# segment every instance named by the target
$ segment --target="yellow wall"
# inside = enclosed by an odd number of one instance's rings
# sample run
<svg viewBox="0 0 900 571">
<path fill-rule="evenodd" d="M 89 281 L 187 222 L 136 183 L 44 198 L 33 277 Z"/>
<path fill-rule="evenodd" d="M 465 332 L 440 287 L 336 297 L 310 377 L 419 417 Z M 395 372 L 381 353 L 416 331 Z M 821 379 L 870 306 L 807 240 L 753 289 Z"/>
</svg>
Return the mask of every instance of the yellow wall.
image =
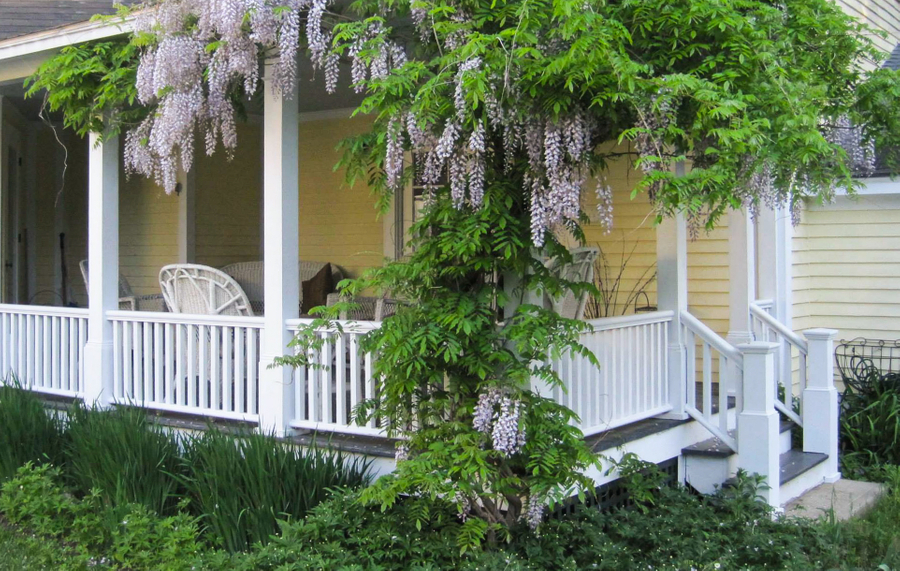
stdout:
<svg viewBox="0 0 900 571">
<path fill-rule="evenodd" d="M 196 263 L 219 267 L 236 262 L 262 260 L 261 245 L 262 131 L 259 123 L 242 123 L 238 129 L 238 146 L 233 160 L 228 162 L 226 153 L 220 148 L 210 157 L 203 155 L 197 158 L 195 182 L 197 191 L 196 204 Z"/>
<path fill-rule="evenodd" d="M 178 198 L 175 194 L 167 195 L 162 188 L 145 178 L 135 175 L 126 180 L 123 173 L 120 184 L 119 211 L 120 222 L 119 235 L 119 253 L 120 273 L 127 279 L 135 294 L 142 295 L 160 293 L 158 276 L 161 267 L 178 261 Z"/>
<path fill-rule="evenodd" d="M 333 169 L 341 155 L 335 148 L 344 137 L 366 131 L 371 121 L 363 116 L 352 119 L 331 119 L 304 121 L 300 124 L 300 192 L 299 202 L 300 220 L 300 259 L 312 261 L 326 261 L 339 265 L 351 276 L 356 277 L 363 269 L 382 265 L 384 258 L 383 252 L 384 224 L 375 207 L 375 198 L 364 183 L 359 181 L 352 187 L 344 183 L 344 171 Z"/>
<path fill-rule="evenodd" d="M 800 225 L 795 228 L 794 249 L 794 329 L 800 330 L 812 327 L 825 327 L 839 330 L 838 338 L 849 339 L 860 336 L 882 339 L 900 339 L 900 196 L 882 196 L 839 197 L 835 204 L 825 206 L 807 205 Z"/>
<path fill-rule="evenodd" d="M 870 27 L 884 31 L 887 35 L 883 38 L 875 34 L 869 34 L 875 44 L 880 50 L 890 53 L 900 41 L 900 4 L 894 0 L 838 0 L 838 4 L 842 7 L 844 11 Z"/>
</svg>

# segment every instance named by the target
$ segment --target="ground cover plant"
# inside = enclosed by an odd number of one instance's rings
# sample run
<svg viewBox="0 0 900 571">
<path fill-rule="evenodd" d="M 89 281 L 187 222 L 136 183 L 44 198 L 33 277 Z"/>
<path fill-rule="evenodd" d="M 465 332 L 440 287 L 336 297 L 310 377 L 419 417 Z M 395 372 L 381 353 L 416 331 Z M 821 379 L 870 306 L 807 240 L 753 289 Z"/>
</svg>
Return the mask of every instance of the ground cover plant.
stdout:
<svg viewBox="0 0 900 571">
<path fill-rule="evenodd" d="M 662 476 L 634 461 L 625 477 L 630 488 L 638 488 L 633 507 L 604 512 L 585 507 L 568 516 L 547 519 L 537 536 L 524 522 L 512 527 L 509 541 L 492 550 L 459 550 L 458 536 L 465 531 L 452 501 L 409 496 L 386 510 L 358 502 L 358 492 L 342 491 L 310 510 L 306 517 L 281 523 L 281 532 L 269 542 L 237 553 L 216 550 L 204 541 L 197 520 L 184 512 L 161 518 L 137 503 L 114 507 L 94 493 L 79 499 L 65 491 L 63 475 L 55 467 L 26 465 L 0 489 L 0 549 L 4 549 L 0 569 L 91 569 L 253 571 L 341 569 L 356 570 L 492 570 L 525 571 L 595 569 L 607 570 L 638 569 L 682 570 L 691 569 L 895 570 L 900 562 L 900 471 L 894 469 L 890 493 L 864 518 L 843 523 L 827 519 L 820 524 L 809 520 L 787 521 L 772 517 L 771 509 L 757 499 L 760 481 L 741 475 L 736 487 L 705 498 L 682 487 L 658 487 Z"/>
</svg>

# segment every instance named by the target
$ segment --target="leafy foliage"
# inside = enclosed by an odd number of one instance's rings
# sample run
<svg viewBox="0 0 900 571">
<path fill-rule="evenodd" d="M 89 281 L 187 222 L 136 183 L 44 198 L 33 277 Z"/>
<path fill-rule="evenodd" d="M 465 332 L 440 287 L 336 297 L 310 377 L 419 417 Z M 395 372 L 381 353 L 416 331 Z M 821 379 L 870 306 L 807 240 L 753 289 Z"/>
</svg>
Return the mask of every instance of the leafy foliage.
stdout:
<svg viewBox="0 0 900 571">
<path fill-rule="evenodd" d="M 882 465 L 900 465 L 900 374 L 894 373 L 883 374 L 872 366 L 862 371 L 862 377 L 846 384 L 841 403 L 840 427 L 840 438 L 842 471 L 848 476 L 879 480 L 883 479 Z"/>
<path fill-rule="evenodd" d="M 183 513 L 164 518 L 158 517 L 141 504 L 127 504 L 112 506 L 102 500 L 98 493 L 91 493 L 81 500 L 75 499 L 60 486 L 61 475 L 58 469 L 47 466 L 35 467 L 29 463 L 22 467 L 15 478 L 5 483 L 0 494 L 0 509 L 9 521 L 43 537 L 59 538 L 74 542 L 72 561 L 65 568 L 79 569 L 93 567 L 99 562 L 120 568 L 136 570 L 187 570 L 200 551 L 197 526 L 190 516 Z"/>
<path fill-rule="evenodd" d="M 108 135 L 115 135 L 141 120 L 148 112 L 146 108 L 135 105 L 137 93 L 135 82 L 140 47 L 130 38 L 117 38 L 109 40 L 66 46 L 57 54 L 44 61 L 33 75 L 26 80 L 27 96 L 43 95 L 47 106 L 51 112 L 61 111 L 65 127 L 73 130 L 82 137 L 92 132 Z"/>
<path fill-rule="evenodd" d="M 449 197 L 437 196 L 413 228 L 412 254 L 408 260 L 391 263 L 344 287 L 351 295 L 367 288 L 390 292 L 410 302 L 363 339 L 363 349 L 379 353 L 373 369 L 378 385 L 377 396 L 357 410 L 359 421 L 373 417 L 393 435 L 404 439 L 396 471 L 362 492 L 362 498 L 389 507 L 407 493 L 455 499 L 464 525 L 458 537 L 462 549 L 476 547 L 486 538 L 504 534 L 524 516 L 537 526 L 545 503 L 593 487 L 583 471 L 598 463 L 571 422 L 576 416 L 568 409 L 530 390 L 533 378 L 552 387 L 562 385 L 558 375 L 546 363 L 563 351 L 575 351 L 597 362 L 577 340 L 587 324 L 564 318 L 540 306 L 522 302 L 526 293 L 537 289 L 559 295 L 566 287 L 582 291 L 592 285 L 565 283 L 529 251 L 527 214 L 515 181 L 491 177 L 480 210 L 456 209 Z M 337 305 L 294 341 L 299 345 L 315 345 L 321 338 L 314 333 L 316 327 L 335 325 L 328 320 L 341 310 Z M 306 350 L 284 360 L 293 365 L 305 363 Z M 569 253 L 556 243 L 551 251 L 565 258 Z M 508 283 L 516 276 L 525 276 L 517 289 Z"/>
<path fill-rule="evenodd" d="M 47 463 L 58 465 L 63 462 L 63 447 L 65 443 L 62 426 L 58 418 L 47 412 L 43 404 L 34 393 L 22 389 L 17 379 L 12 378 L 8 383 L 0 382 L 0 483 L 14 476 L 19 467 L 29 461 L 40 464 Z"/>
<path fill-rule="evenodd" d="M 256 543 L 267 543 L 279 530 L 277 521 L 301 518 L 311 508 L 327 498 L 332 488 L 356 488 L 369 482 L 369 461 L 359 458 L 353 459 L 338 451 L 316 447 L 302 451 L 271 436 L 252 433 L 228 434 L 214 429 L 188 440 L 184 454 L 185 472 L 183 484 L 195 510 L 200 516 L 210 542 L 231 552 L 246 550 Z"/>
</svg>

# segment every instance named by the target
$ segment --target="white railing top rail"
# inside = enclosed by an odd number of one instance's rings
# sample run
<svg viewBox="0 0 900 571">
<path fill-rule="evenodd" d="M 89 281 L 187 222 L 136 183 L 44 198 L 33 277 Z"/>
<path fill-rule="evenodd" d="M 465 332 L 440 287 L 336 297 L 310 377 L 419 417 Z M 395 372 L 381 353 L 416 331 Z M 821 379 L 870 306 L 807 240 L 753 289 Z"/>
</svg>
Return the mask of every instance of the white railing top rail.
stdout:
<svg viewBox="0 0 900 571">
<path fill-rule="evenodd" d="M 627 327 L 669 322 L 674 318 L 674 311 L 658 311 L 625 316 L 610 317 L 593 319 L 586 322 L 592 326 L 594 332 L 616 329 Z"/>
<path fill-rule="evenodd" d="M 78 308 L 54 306 L 30 305 L 6 304 L 0 304 L 0 313 L 59 317 L 87 317 L 88 313 L 88 308 Z"/>
<path fill-rule="evenodd" d="M 800 350 L 804 354 L 808 354 L 808 345 L 806 341 L 791 330 L 778 320 L 765 311 L 758 300 L 750 305 L 751 314 L 777 333 L 781 335 Z"/>
<path fill-rule="evenodd" d="M 212 315 L 202 315 L 162 312 L 146 312 L 113 310 L 107 312 L 107 318 L 113 321 L 121 321 L 147 323 L 186 324 L 196 325 L 262 328 L 264 324 L 264 317 L 259 317 Z"/>
<path fill-rule="evenodd" d="M 774 308 L 774 299 L 759 299 L 752 302 L 760 308 L 764 310 L 768 310 Z"/>
<path fill-rule="evenodd" d="M 689 329 L 721 354 L 733 360 L 738 363 L 742 363 L 742 356 L 739 350 L 720 337 L 719 335 L 688 312 L 681 312 L 681 322 Z"/>
<path fill-rule="evenodd" d="M 372 321 L 334 320 L 332 323 L 339 326 L 347 333 L 355 333 L 360 334 L 380 328 L 382 322 Z M 300 318 L 286 320 L 287 329 L 291 331 L 298 331 L 300 327 L 312 325 L 315 320 L 308 318 Z M 322 331 L 333 332 L 337 330 L 334 326 L 329 328 L 321 328 Z"/>
</svg>

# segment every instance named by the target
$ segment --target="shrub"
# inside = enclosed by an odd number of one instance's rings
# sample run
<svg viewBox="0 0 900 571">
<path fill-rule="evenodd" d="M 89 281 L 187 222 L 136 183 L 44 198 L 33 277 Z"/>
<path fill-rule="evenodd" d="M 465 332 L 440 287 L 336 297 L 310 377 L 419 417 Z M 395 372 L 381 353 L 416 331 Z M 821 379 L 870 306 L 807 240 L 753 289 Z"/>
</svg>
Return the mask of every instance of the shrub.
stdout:
<svg viewBox="0 0 900 571">
<path fill-rule="evenodd" d="M 266 543 L 278 530 L 278 519 L 297 519 L 327 497 L 330 489 L 340 487 L 357 487 L 369 483 L 369 460 L 346 457 L 342 452 L 313 447 L 303 452 L 271 436 L 252 433 L 239 434 L 239 438 L 216 430 L 209 430 L 187 442 L 184 456 L 185 470 L 182 480 L 211 542 L 230 551 L 244 550 L 257 542 Z"/>
<path fill-rule="evenodd" d="M 63 461 L 63 447 L 64 441 L 61 423 L 57 417 L 48 413 L 36 395 L 21 388 L 17 380 L 13 378 L 9 384 L 0 383 L 0 483 L 14 476 L 19 467 L 27 462 L 59 464 Z"/>
<path fill-rule="evenodd" d="M 105 501 L 113 505 L 138 503 L 162 515 L 170 513 L 176 508 L 179 480 L 177 476 L 180 466 L 178 441 L 149 420 L 146 413 L 139 409 L 123 407 L 99 411 L 77 406 L 71 410 L 67 431 L 69 438 L 67 453 L 68 460 L 66 472 L 77 493 L 86 494 L 93 489 L 99 489 Z"/>
<path fill-rule="evenodd" d="M 843 396 L 840 423 L 841 460 L 843 472 L 848 476 L 858 478 L 880 480 L 885 478 L 881 467 L 886 464 L 895 465 L 900 464 L 900 374 L 881 374 L 877 369 L 867 368 L 864 375 L 847 383 Z"/>
<path fill-rule="evenodd" d="M 9 521 L 39 536 L 64 539 L 76 553 L 73 558 L 73 568 L 94 567 L 98 561 L 134 571 L 151 570 L 186 570 L 192 567 L 192 562 L 200 553 L 197 525 L 189 515 L 182 513 L 163 518 L 157 516 L 145 506 L 138 504 L 109 505 L 95 490 L 80 501 L 66 493 L 60 484 L 61 474 L 57 468 L 27 464 L 17 472 L 17 476 L 4 484 L 0 493 L 0 509 Z"/>
</svg>

